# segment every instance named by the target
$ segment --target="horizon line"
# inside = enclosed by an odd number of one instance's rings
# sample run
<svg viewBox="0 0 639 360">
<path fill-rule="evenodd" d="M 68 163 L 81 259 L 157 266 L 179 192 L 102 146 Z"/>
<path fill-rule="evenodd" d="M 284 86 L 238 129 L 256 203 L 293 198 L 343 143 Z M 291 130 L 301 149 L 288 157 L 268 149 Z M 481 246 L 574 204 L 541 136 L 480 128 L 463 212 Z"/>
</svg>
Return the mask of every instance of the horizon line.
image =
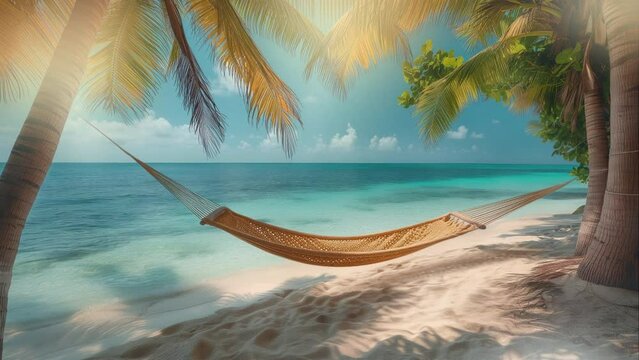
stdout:
<svg viewBox="0 0 639 360">
<path fill-rule="evenodd" d="M 574 166 L 574 163 L 536 163 L 514 162 L 435 162 L 316 162 L 312 161 L 300 162 L 264 161 L 260 162 L 242 161 L 157 161 L 145 161 L 146 163 L 153 164 L 448 164 L 471 165 L 483 164 L 484 165 L 541 165 L 564 166 Z M 131 161 L 55 161 L 51 164 L 136 164 L 135 162 Z M 4 165 L 7 161 L 1 161 L 0 164 Z"/>
</svg>

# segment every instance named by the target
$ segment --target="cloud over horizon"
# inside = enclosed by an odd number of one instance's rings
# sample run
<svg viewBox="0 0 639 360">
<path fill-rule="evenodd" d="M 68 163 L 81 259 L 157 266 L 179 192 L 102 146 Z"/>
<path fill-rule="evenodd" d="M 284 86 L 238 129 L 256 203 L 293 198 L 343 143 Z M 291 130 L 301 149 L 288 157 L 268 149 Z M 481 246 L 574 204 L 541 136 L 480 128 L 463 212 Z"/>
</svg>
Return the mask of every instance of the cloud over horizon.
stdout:
<svg viewBox="0 0 639 360">
<path fill-rule="evenodd" d="M 466 126 L 462 125 L 455 130 L 451 130 L 447 131 L 447 137 L 450 139 L 457 140 L 461 140 L 466 138 L 467 137 L 468 129 Z"/>
<path fill-rule="evenodd" d="M 370 139 L 369 147 L 371 150 L 382 151 L 396 151 L 400 150 L 397 137 L 395 135 L 391 136 L 377 137 L 379 136 L 375 135 Z"/>
</svg>

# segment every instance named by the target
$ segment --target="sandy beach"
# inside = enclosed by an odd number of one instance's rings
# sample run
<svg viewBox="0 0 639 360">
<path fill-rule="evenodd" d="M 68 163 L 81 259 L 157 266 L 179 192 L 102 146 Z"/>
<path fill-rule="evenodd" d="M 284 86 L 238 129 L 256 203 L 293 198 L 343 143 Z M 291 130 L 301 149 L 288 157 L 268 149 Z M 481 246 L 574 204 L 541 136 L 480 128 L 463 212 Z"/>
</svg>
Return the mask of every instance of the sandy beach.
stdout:
<svg viewBox="0 0 639 360">
<path fill-rule="evenodd" d="M 369 358 L 377 359 L 639 359 L 637 293 L 589 285 L 575 278 L 576 259 L 567 259 L 574 249 L 579 215 L 553 215 L 500 221 L 481 231 L 476 231 L 439 244 L 406 258 L 370 266 L 351 268 L 324 268 L 293 263 L 240 273 L 221 279 L 214 279 L 196 288 L 169 296 L 130 303 L 114 303 L 80 312 L 64 322 L 9 333 L 7 339 L 17 351 L 7 354 L 8 359 L 40 358 L 57 359 L 93 358 L 100 359 L 283 359 Z M 35 336 L 40 346 L 32 347 Z"/>
</svg>

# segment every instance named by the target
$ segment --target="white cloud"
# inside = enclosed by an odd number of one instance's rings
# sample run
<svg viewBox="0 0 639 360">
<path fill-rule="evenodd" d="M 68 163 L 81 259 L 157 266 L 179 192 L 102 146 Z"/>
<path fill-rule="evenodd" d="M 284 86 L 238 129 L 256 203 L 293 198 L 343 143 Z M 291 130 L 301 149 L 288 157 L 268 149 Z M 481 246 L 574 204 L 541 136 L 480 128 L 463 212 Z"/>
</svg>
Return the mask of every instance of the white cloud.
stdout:
<svg viewBox="0 0 639 360">
<path fill-rule="evenodd" d="M 247 142 L 242 140 L 237 147 L 238 149 L 243 150 L 248 150 L 252 148 L 251 144 Z"/>
<path fill-rule="evenodd" d="M 447 137 L 451 139 L 457 140 L 461 140 L 466 138 L 468 133 L 468 128 L 462 125 L 457 128 L 457 130 L 452 130 L 447 132 Z"/>
<path fill-rule="evenodd" d="M 414 145 L 413 144 L 409 144 L 408 146 L 408 150 L 413 150 L 414 149 Z"/>
<path fill-rule="evenodd" d="M 472 151 L 476 152 L 478 149 L 477 145 L 472 145 L 471 148 Z"/>
<path fill-rule="evenodd" d="M 494 119 L 491 120 L 492 124 L 500 124 L 500 120 Z"/>
<path fill-rule="evenodd" d="M 132 153 L 146 161 L 205 161 L 206 157 L 195 135 L 190 130 L 188 124 L 174 125 L 164 118 L 156 116 L 154 112 L 148 110 L 143 118 L 128 125 L 122 122 L 114 121 L 92 121 L 97 127 Z M 131 161 L 107 140 L 79 117 L 71 117 L 66 124 L 56 156 L 56 161 Z"/>
<path fill-rule="evenodd" d="M 340 133 L 336 133 L 333 137 L 327 147 L 331 150 L 344 151 L 348 151 L 352 150 L 357 139 L 357 134 L 356 130 L 352 127 L 350 123 L 348 123 L 345 135 L 342 135 Z"/>
<path fill-rule="evenodd" d="M 376 135 L 370 139 L 369 148 L 373 150 L 382 151 L 394 151 L 399 150 L 398 144 L 398 140 L 396 136 L 389 136 L 379 137 Z"/>
<path fill-rule="evenodd" d="M 482 139 L 484 138 L 484 134 L 482 133 L 477 133 L 473 131 L 471 134 L 471 138 L 478 139 Z"/>
<path fill-rule="evenodd" d="M 277 140 L 277 136 L 276 136 L 275 132 L 270 132 L 260 143 L 260 148 L 263 150 L 271 150 L 279 147 L 280 146 Z"/>
<path fill-rule="evenodd" d="M 239 94 L 239 90 L 236 82 L 234 77 L 227 72 L 223 71 L 217 66 L 215 69 L 215 79 L 211 83 L 211 89 L 214 94 L 219 95 L 230 95 Z"/>
</svg>

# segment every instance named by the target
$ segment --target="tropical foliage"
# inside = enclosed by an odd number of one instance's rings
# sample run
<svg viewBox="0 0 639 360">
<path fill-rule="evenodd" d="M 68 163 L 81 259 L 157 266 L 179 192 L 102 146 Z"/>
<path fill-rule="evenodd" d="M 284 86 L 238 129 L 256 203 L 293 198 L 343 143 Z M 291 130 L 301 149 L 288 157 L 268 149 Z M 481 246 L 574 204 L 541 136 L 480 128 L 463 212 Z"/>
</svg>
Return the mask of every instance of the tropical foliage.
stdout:
<svg viewBox="0 0 639 360">
<path fill-rule="evenodd" d="M 182 19 L 192 18 L 196 34 L 204 39 L 220 69 L 234 78 L 246 101 L 250 120 L 276 133 L 287 155 L 292 155 L 295 146 L 296 128 L 300 123 L 299 102 L 292 90 L 280 79 L 253 41 L 251 31 L 270 37 L 289 50 L 308 55 L 316 50 L 321 40 L 321 32 L 288 1 L 188 0 L 181 2 L 173 0 L 112 0 L 89 62 L 82 94 L 92 108 L 102 108 L 128 119 L 138 115 L 149 107 L 159 87 L 169 77 L 173 77 L 186 109 L 191 113 L 191 126 L 198 135 L 208 155 L 216 154 L 224 138 L 225 118 L 216 105 L 205 75 L 190 46 Z M 71 1 L 56 1 L 50 0 L 15 2 L 8 0 L 0 0 L 0 19 L 6 20 L 0 32 L 0 44 L 4 50 L 0 56 L 0 101 L 12 101 L 23 97 L 26 89 L 39 83 L 71 10 Z"/>
<path fill-rule="evenodd" d="M 30 88 L 39 87 L 31 108 L 0 177 L 0 275 L 0 342 L 1 358 L 11 273 L 26 220 L 52 162 L 73 101 L 80 92 L 91 106 L 127 116 L 138 114 L 149 106 L 161 83 L 169 76 L 173 77 L 185 108 L 191 113 L 191 125 L 209 155 L 217 153 L 224 138 L 225 121 L 215 102 L 204 73 L 191 48 L 182 20 L 193 19 L 195 32 L 203 37 L 219 67 L 233 76 L 246 101 L 250 119 L 276 133 L 287 155 L 291 156 L 295 143 L 295 126 L 300 123 L 297 99 L 291 90 L 275 73 L 252 40 L 247 24 L 293 51 L 312 52 L 319 40 L 319 31 L 285 0 L 274 0 L 266 2 L 230 0 L 144 0 L 0 0 L 0 97 L 0 101 L 15 101 L 25 96 Z"/>
<path fill-rule="evenodd" d="M 543 141 L 553 143 L 554 154 L 562 156 L 569 161 L 577 163 L 571 173 L 584 183 L 588 178 L 588 151 L 584 121 L 583 107 L 579 106 L 578 115 L 579 121 L 571 122 L 564 119 L 565 114 L 560 94 L 565 82 L 570 80 L 568 75 L 575 71 L 580 73 L 582 68 L 583 50 L 579 43 L 563 50 L 553 56 L 552 42 L 529 39 L 517 43 L 518 53 L 508 61 L 508 76 L 493 83 L 483 84 L 480 89 L 482 94 L 488 99 L 504 103 L 514 108 L 522 110 L 535 105 L 540 118 L 531 122 L 529 128 L 530 132 L 540 137 Z M 422 47 L 421 54 L 411 62 L 405 61 L 402 67 L 404 79 L 410 88 L 398 97 L 398 103 L 405 108 L 414 107 L 423 91 L 434 83 L 449 75 L 452 71 L 461 66 L 464 60 L 462 56 L 455 56 L 453 51 L 433 50 L 432 40 L 427 40 Z M 599 73 L 603 81 L 609 78 L 604 68 Z"/>
<path fill-rule="evenodd" d="M 484 48 L 437 81 L 430 82 L 419 92 L 404 100 L 413 102 L 424 140 L 434 141 L 443 136 L 468 102 L 477 99 L 483 87 L 491 88 L 498 84 L 515 84 L 507 88 L 509 101 L 516 108 L 552 109 L 553 101 L 561 104 L 560 118 L 569 122 L 572 129 L 578 129 L 578 121 L 585 118 L 590 174 L 587 199 L 576 249 L 576 255 L 586 255 L 578 273 L 583 279 L 601 284 L 637 289 L 637 245 L 639 216 L 636 156 L 639 144 L 637 133 L 639 75 L 639 27 L 632 17 L 639 9 L 636 0 L 558 0 L 538 1 L 516 0 L 478 0 L 474 1 L 438 0 L 429 1 L 411 0 L 382 1 L 360 0 L 328 34 L 318 52 L 312 56 L 307 71 L 315 70 L 342 96 L 350 79 L 386 54 L 411 55 L 407 43 L 407 34 L 429 18 L 443 19 L 472 45 L 481 44 Z M 605 72 L 610 80 L 610 99 L 605 99 L 603 92 L 605 80 L 596 72 L 602 63 L 592 62 L 597 47 L 602 47 L 613 65 Z M 552 67 L 546 62 L 531 69 L 525 58 L 536 55 L 541 59 L 553 59 Z M 542 117 L 542 124 L 558 124 L 555 109 Z M 565 141 L 565 131 L 543 132 L 546 137 Z M 558 146 L 558 151 L 576 159 L 584 157 L 574 155 L 570 147 Z"/>
</svg>

